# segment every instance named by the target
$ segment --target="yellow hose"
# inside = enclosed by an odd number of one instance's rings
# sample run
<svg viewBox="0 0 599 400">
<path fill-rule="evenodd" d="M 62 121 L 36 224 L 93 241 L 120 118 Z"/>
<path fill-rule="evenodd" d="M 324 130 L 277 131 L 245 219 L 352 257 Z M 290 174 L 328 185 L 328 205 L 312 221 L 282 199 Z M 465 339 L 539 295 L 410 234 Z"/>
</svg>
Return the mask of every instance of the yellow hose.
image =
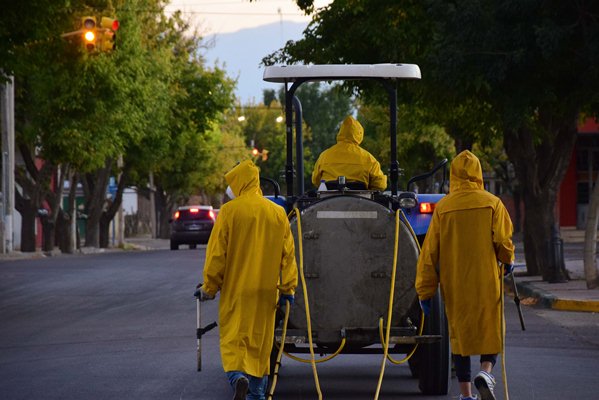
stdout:
<svg viewBox="0 0 599 400">
<path fill-rule="evenodd" d="M 393 261 L 391 279 L 391 284 L 387 317 L 387 322 L 385 338 L 385 342 L 383 345 L 384 356 L 381 363 L 381 369 L 374 399 L 377 400 L 379 396 L 382 384 L 388 353 L 390 332 L 393 306 L 395 283 L 398 252 L 399 228 L 399 215 L 400 210 L 398 209 L 395 216 L 395 240 Z"/>
<path fill-rule="evenodd" d="M 340 354 L 344 347 L 346 342 L 345 336 L 342 340 L 340 345 L 338 349 L 333 353 L 328 356 L 321 358 L 317 360 L 314 360 L 315 363 L 322 363 L 330 360 L 337 356 L 339 354 Z M 293 355 L 285 351 L 282 352 L 288 357 L 296 361 L 304 363 L 312 363 L 312 359 L 304 359 Z"/>
<path fill-rule="evenodd" d="M 502 309 L 501 316 L 502 343 L 502 352 L 501 356 L 502 360 L 502 373 L 504 388 L 504 396 L 505 400 L 509 400 L 509 394 L 508 389 L 506 368 L 505 357 L 505 336 L 506 334 L 505 317 L 504 288 L 503 265 L 501 265 L 500 273 L 500 277 L 501 309 Z"/>
<path fill-rule="evenodd" d="M 297 226 L 298 230 L 299 258 L 299 262 L 300 276 L 302 283 L 303 294 L 305 303 L 308 336 L 312 367 L 316 389 L 318 394 L 318 399 L 322 400 L 322 394 L 320 386 L 316 367 L 316 363 L 313 345 L 311 322 L 307 289 L 306 284 L 303 267 L 303 252 L 302 241 L 301 220 L 299 208 L 295 207 L 294 210 L 298 220 Z"/>
<path fill-rule="evenodd" d="M 396 365 L 402 364 L 409 360 L 413 355 L 418 348 L 418 344 L 415 344 L 413 349 L 403 359 L 398 361 L 394 359 L 387 353 L 387 359 L 392 363 Z M 385 345 L 386 341 L 383 335 L 383 318 L 379 318 L 379 333 L 381 344 Z M 422 335 L 423 328 L 424 324 L 424 314 L 421 310 L 421 316 L 418 335 Z"/>
<path fill-rule="evenodd" d="M 283 346 L 280 346 L 277 355 L 276 362 L 273 373 L 273 381 L 268 395 L 268 399 L 272 399 L 273 397 L 276 386 L 278 379 L 278 373 L 280 365 L 285 341 L 286 337 L 287 327 L 290 309 L 291 305 L 289 301 L 290 300 L 286 300 L 286 309 L 284 319 L 283 327 L 282 331 L 281 342 Z"/>
<path fill-rule="evenodd" d="M 404 363 L 410 359 L 416 351 L 418 347 L 418 344 L 415 344 L 414 348 L 406 356 L 406 357 L 399 361 L 394 359 L 387 353 L 387 358 L 392 364 L 398 365 Z M 420 254 L 421 248 L 415 233 L 401 209 L 399 209 L 400 215 L 403 219 L 411 234 L 414 239 Z M 379 321 L 379 333 L 381 344 L 385 345 L 386 341 L 383 335 L 383 321 L 382 317 Z M 419 336 L 422 335 L 424 325 L 424 321 L 425 315 L 421 309 L 421 315 L 418 333 Z"/>
</svg>

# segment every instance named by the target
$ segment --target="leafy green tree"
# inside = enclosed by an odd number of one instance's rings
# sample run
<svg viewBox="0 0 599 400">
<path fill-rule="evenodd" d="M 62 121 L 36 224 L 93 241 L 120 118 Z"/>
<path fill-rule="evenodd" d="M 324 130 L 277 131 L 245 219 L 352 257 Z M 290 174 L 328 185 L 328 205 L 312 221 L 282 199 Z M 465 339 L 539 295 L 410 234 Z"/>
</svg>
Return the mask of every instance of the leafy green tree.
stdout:
<svg viewBox="0 0 599 400">
<path fill-rule="evenodd" d="M 398 114 L 397 159 L 403 175 L 400 180 L 400 189 L 405 190 L 408 180 L 412 177 L 429 171 L 444 158 L 450 159 L 455 153 L 454 141 L 439 125 L 424 125 L 414 114 L 414 107 L 401 106 Z M 389 116 L 388 107 L 374 105 L 370 106 L 365 105 L 359 108 L 359 120 L 364 127 L 365 132 L 364 136 L 363 147 L 373 154 L 381 164 L 381 168 L 388 176 L 390 161 Z M 442 188 L 433 188 L 434 181 L 430 180 L 418 182 L 420 191 L 437 191 Z M 437 184 L 442 181 L 442 177 L 435 176 Z"/>
<path fill-rule="evenodd" d="M 11 3 L 0 19 L 0 35 L 7 40 L 0 48 L 9 58 L 3 60 L 2 68 L 15 74 L 17 85 L 17 141 L 25 163 L 17 172 L 20 188 L 17 197 L 23 219 L 23 244 L 26 249 L 35 250 L 34 225 L 38 210 L 44 203 L 49 212 L 48 222 L 43 228 L 53 229 L 56 223 L 74 217 L 75 209 L 62 210 L 62 180 L 71 180 L 70 196 L 73 200 L 76 176 L 80 176 L 85 194 L 86 233 L 85 244 L 91 246 L 106 245 L 108 225 L 119 207 L 125 185 L 143 182 L 148 171 L 155 171 L 168 183 L 170 159 L 180 159 L 181 149 L 197 150 L 188 157 L 193 167 L 184 178 L 196 185 L 202 185 L 201 177 L 210 175 L 221 137 L 215 127 L 219 116 L 232 102 L 232 83 L 221 70 L 205 68 L 199 50 L 201 38 L 187 35 L 188 26 L 179 13 L 169 16 L 164 15 L 162 0 L 116 1 L 70 1 L 63 7 L 48 6 L 49 16 L 21 30 L 11 18 L 20 13 L 21 7 Z M 110 53 L 84 52 L 77 35 L 62 39 L 60 34 L 78 29 L 82 15 L 117 15 L 121 23 L 117 36 L 117 49 Z M 116 198 L 106 201 L 106 188 L 110 176 L 119 177 Z M 43 14 L 39 9 L 48 5 L 46 1 L 31 1 L 27 6 L 35 17 Z M 68 235 L 67 229 L 59 229 L 61 235 Z M 54 240 L 47 240 L 51 249 Z M 189 191 L 200 191 L 197 186 Z"/>
<path fill-rule="evenodd" d="M 517 179 L 523 183 L 522 194 L 525 208 L 524 233 L 527 267 L 530 274 L 542 274 L 544 279 L 550 279 L 556 266 L 548 248 L 556 222 L 554 212 L 558 188 L 566 170 L 576 138 L 576 124 L 582 112 L 597 114 L 599 99 L 597 95 L 599 43 L 598 3 L 594 1 L 565 2 L 536 0 L 525 2 L 514 0 L 492 1 L 411 1 L 336 0 L 328 6 L 316 12 L 301 41 L 289 43 L 279 54 L 273 55 L 266 61 L 332 63 L 414 62 L 422 67 L 424 79 L 416 84 L 402 84 L 402 98 L 412 100 L 451 134 L 464 143 L 457 150 L 498 135 L 503 137 L 505 150 L 514 166 Z M 302 0 L 297 3 L 308 10 L 314 4 L 309 0 Z"/>
<path fill-rule="evenodd" d="M 105 106 L 101 99 L 96 102 L 95 92 L 90 89 L 94 80 L 102 76 L 102 71 L 106 69 L 107 60 L 100 58 L 96 64 L 87 63 L 79 55 L 80 43 L 62 39 L 61 34 L 78 28 L 78 16 L 91 11 L 81 2 L 73 2 L 65 9 L 57 10 L 53 7 L 48 8 L 50 18 L 41 18 L 37 21 L 31 20 L 28 28 L 15 30 L 13 37 L 8 38 L 8 43 L 12 43 L 8 65 L 14 74 L 18 87 L 16 102 L 17 121 L 16 126 L 16 139 L 23 158 L 31 160 L 18 168 L 16 175 L 21 188 L 17 193 L 17 208 L 23 217 L 22 232 L 22 248 L 27 251 L 35 249 L 34 225 L 37 211 L 45 200 L 49 208 L 48 224 L 44 224 L 44 230 L 54 228 L 62 195 L 62 187 L 57 186 L 65 176 L 64 172 L 78 168 L 92 168 L 103 163 L 102 158 L 120 146 L 122 142 L 99 121 L 95 112 Z M 100 96 L 114 89 L 114 81 L 100 79 L 102 83 Z M 47 2 L 29 2 L 33 15 L 40 15 L 35 10 L 45 7 Z M 91 132 L 96 124 L 100 126 L 95 137 Z M 40 168 L 34 160 L 38 158 L 45 160 Z M 51 187 L 50 180 L 52 176 L 60 176 Z M 54 240 L 45 240 L 46 244 L 51 248 Z M 51 173 L 37 173 L 53 168 Z M 14 22 L 9 20 L 2 23 L 9 25 Z M 52 238 L 51 232 L 43 237 Z M 111 6 L 105 2 L 104 7 Z"/>
<path fill-rule="evenodd" d="M 268 107 L 260 103 L 259 104 L 249 103 L 235 110 L 235 112 L 229 115 L 229 124 L 237 125 L 241 129 L 241 133 L 245 140 L 246 152 L 244 158 L 252 158 L 260 170 L 260 176 L 280 181 L 283 173 L 286 159 L 285 146 L 285 126 L 284 121 L 280 118 L 284 115 L 281 104 L 274 99 Z M 251 155 L 252 145 L 261 153 L 256 156 Z"/>
</svg>

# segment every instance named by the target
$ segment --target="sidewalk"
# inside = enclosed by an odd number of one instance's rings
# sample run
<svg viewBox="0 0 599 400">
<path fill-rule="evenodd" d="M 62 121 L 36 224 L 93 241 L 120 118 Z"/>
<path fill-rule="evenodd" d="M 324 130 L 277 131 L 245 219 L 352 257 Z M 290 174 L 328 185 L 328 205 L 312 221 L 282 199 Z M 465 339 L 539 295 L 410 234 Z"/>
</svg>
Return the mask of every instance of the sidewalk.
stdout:
<svg viewBox="0 0 599 400">
<path fill-rule="evenodd" d="M 559 310 L 594 312 L 599 312 L 599 289 L 587 290 L 584 274 L 583 251 L 581 247 L 579 255 L 565 259 L 565 266 L 571 279 L 565 283 L 549 283 L 542 280 L 540 276 L 523 276 L 526 270 L 521 241 L 516 237 L 514 241 L 517 249 L 515 265 L 519 266 L 515 270 L 518 293 L 522 303 L 528 305 L 539 305 L 543 307 Z M 571 229 L 561 229 L 561 236 L 564 242 L 564 248 L 578 244 L 584 243 L 584 231 Z M 511 287 L 507 287 L 508 291 L 512 292 Z M 511 284 L 506 281 L 506 286 Z"/>
</svg>

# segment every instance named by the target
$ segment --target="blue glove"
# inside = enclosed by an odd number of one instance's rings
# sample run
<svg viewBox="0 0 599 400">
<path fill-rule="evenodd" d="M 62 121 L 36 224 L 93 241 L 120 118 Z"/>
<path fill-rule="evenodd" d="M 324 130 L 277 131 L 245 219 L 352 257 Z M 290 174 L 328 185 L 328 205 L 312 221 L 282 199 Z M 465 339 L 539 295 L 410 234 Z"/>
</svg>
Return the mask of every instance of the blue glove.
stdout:
<svg viewBox="0 0 599 400">
<path fill-rule="evenodd" d="M 512 264 L 503 264 L 504 272 L 504 274 L 502 275 L 506 276 L 513 272 L 514 268 L 514 265 Z"/>
<path fill-rule="evenodd" d="M 294 295 L 282 294 L 281 294 L 279 298 L 279 306 L 281 307 L 285 306 L 286 302 L 288 300 L 291 307 L 294 303 Z"/>
<path fill-rule="evenodd" d="M 422 300 L 420 300 L 420 306 L 424 314 L 424 315 L 428 315 L 430 312 L 432 305 L 432 299 L 428 298 L 430 299 Z"/>
<path fill-rule="evenodd" d="M 194 292 L 194 296 L 198 298 L 200 302 L 211 300 L 212 300 L 216 297 L 213 295 L 211 295 L 206 292 L 200 287 Z"/>
</svg>

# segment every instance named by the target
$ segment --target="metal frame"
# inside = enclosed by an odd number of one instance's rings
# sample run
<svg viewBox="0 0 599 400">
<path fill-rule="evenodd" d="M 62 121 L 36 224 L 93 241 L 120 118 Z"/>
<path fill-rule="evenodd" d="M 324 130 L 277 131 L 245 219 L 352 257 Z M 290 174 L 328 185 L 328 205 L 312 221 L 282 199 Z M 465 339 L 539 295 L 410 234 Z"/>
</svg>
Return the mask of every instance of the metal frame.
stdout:
<svg viewBox="0 0 599 400">
<path fill-rule="evenodd" d="M 397 96 L 396 79 L 420 79 L 421 75 L 419 67 L 413 64 L 361 64 L 359 65 L 310 65 L 270 66 L 265 69 L 263 79 L 268 82 L 285 83 L 286 156 L 285 177 L 287 188 L 287 196 L 292 201 L 294 194 L 293 140 L 293 110 L 296 110 L 296 159 L 298 164 L 297 177 L 298 175 L 297 196 L 304 195 L 303 162 L 303 139 L 301 131 L 301 104 L 295 95 L 295 93 L 299 86 L 306 82 L 328 81 L 335 80 L 372 80 L 380 82 L 387 91 L 389 99 L 390 125 L 390 169 L 391 192 L 393 196 L 397 196 L 399 175 L 399 167 L 397 159 Z"/>
</svg>

